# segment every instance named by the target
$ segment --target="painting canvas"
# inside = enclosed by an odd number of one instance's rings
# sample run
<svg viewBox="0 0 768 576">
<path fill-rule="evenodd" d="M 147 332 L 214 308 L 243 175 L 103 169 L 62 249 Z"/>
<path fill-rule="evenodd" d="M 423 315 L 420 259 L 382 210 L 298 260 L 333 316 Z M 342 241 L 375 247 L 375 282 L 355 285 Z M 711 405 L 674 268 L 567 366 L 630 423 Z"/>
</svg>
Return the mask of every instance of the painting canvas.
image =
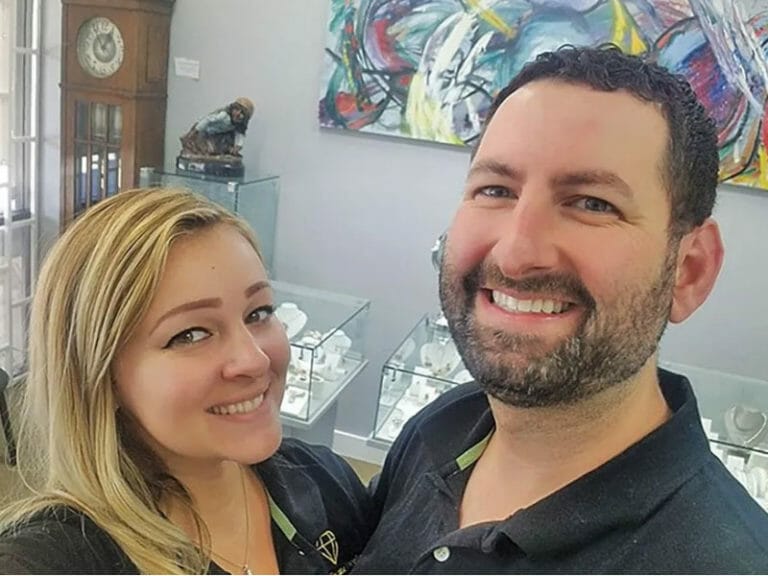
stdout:
<svg viewBox="0 0 768 576">
<path fill-rule="evenodd" d="M 536 54 L 566 44 L 595 46 L 610 41 L 629 53 L 641 54 L 686 77 L 715 120 L 718 128 L 722 180 L 768 188 L 768 128 L 765 123 L 768 88 L 768 0 L 332 0 L 319 109 L 320 126 L 444 143 L 470 146 L 475 142 L 493 97 Z"/>
</svg>

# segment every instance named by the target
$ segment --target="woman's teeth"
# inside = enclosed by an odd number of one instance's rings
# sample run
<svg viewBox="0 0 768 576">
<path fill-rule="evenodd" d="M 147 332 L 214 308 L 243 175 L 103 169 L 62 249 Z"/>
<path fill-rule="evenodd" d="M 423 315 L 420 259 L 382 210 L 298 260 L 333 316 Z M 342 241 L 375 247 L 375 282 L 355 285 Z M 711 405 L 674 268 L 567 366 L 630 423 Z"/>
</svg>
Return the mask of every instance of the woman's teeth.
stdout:
<svg viewBox="0 0 768 576">
<path fill-rule="evenodd" d="M 260 395 L 252 399 L 234 404 L 215 406 L 209 410 L 214 414 L 221 415 L 245 414 L 255 410 L 260 406 L 264 398 L 264 394 L 260 394 Z"/>
</svg>

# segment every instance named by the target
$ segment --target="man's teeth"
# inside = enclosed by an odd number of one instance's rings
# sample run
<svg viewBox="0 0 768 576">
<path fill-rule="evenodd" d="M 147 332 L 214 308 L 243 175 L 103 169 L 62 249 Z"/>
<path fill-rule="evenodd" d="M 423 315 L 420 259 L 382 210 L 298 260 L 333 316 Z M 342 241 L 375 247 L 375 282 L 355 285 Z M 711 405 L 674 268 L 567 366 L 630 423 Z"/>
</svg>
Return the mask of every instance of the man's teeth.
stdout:
<svg viewBox="0 0 768 576">
<path fill-rule="evenodd" d="M 209 410 L 216 415 L 222 415 L 245 414 L 256 410 L 261 404 L 264 398 L 263 393 L 255 398 L 238 403 L 224 406 L 215 406 Z"/>
<path fill-rule="evenodd" d="M 566 310 L 570 307 L 569 303 L 560 301 L 547 299 L 525 300 L 519 300 L 498 291 L 493 291 L 492 294 L 493 301 L 496 305 L 505 310 L 511 312 L 539 313 L 558 314 Z"/>
</svg>

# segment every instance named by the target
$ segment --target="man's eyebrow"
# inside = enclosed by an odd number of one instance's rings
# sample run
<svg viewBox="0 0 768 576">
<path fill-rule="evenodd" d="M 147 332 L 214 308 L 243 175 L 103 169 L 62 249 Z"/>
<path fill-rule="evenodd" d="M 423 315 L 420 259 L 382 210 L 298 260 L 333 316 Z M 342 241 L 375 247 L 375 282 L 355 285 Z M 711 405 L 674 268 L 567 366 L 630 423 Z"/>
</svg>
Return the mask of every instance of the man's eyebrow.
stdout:
<svg viewBox="0 0 768 576">
<path fill-rule="evenodd" d="M 474 162 L 469 170 L 468 177 L 470 177 L 481 174 L 490 174 L 510 179 L 514 179 L 518 180 L 522 179 L 522 175 L 507 164 L 506 163 L 491 159 L 487 159 Z"/>
<path fill-rule="evenodd" d="M 214 308 L 222 306 L 222 300 L 219 298 L 204 298 L 206 299 L 195 300 L 181 304 L 167 311 L 156 321 L 152 331 L 153 331 L 164 321 L 168 318 L 183 312 L 204 308 Z"/>
<path fill-rule="evenodd" d="M 559 175 L 553 178 L 551 182 L 554 188 L 570 188 L 590 186 L 599 186 L 611 188 L 627 198 L 632 198 L 633 194 L 632 188 L 622 179 L 616 174 L 610 171 L 604 170 L 586 170 Z"/>
</svg>

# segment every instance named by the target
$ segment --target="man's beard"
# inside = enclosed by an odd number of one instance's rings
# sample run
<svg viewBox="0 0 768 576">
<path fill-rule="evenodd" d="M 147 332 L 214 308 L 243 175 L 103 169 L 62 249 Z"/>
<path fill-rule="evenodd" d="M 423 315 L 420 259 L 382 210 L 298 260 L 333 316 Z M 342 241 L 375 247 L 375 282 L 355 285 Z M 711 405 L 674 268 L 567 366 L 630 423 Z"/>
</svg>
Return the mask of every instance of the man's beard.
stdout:
<svg viewBox="0 0 768 576">
<path fill-rule="evenodd" d="M 444 259 L 440 273 L 440 299 L 454 340 L 468 370 L 486 392 L 506 404 L 524 408 L 572 405 L 626 381 L 638 373 L 657 349 L 670 315 L 676 262 L 676 246 L 670 245 L 662 270 L 651 284 L 626 286 L 614 302 L 599 307 L 582 282 L 575 276 L 564 274 L 545 274 L 516 281 L 505 277 L 496 266 L 481 264 L 460 279 Z M 553 347 L 532 334 L 510 334 L 500 330 L 477 325 L 474 307 L 479 287 L 490 282 L 493 286 L 526 293 L 556 295 L 561 299 L 576 303 L 583 309 L 583 317 L 574 334 Z M 526 358 L 517 352 L 527 350 Z"/>
</svg>

